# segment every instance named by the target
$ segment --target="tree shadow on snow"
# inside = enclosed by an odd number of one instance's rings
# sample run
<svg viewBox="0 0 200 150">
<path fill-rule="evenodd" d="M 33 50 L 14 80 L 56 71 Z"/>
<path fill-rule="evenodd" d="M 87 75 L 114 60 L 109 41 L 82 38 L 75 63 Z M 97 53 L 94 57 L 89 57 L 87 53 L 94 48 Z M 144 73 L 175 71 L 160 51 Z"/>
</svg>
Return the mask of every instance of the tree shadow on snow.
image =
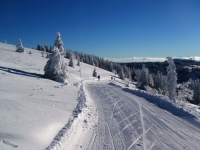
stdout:
<svg viewBox="0 0 200 150">
<path fill-rule="evenodd" d="M 193 115 L 185 111 L 181 108 L 178 108 L 175 106 L 170 102 L 166 100 L 161 98 L 161 97 L 154 95 L 152 95 L 148 93 L 143 92 L 139 90 L 134 90 L 126 88 L 124 88 L 120 86 L 114 84 L 114 83 L 110 83 L 108 84 L 113 86 L 122 88 L 123 91 L 130 93 L 139 97 L 141 97 L 148 101 L 148 102 L 152 103 L 158 107 L 171 113 L 176 116 L 183 118 L 193 124 L 199 127 L 200 127 L 200 123 L 197 121 L 196 120 L 196 116 Z M 192 122 L 188 120 L 193 120 Z"/>
<path fill-rule="evenodd" d="M 31 77 L 40 78 L 44 78 L 44 75 L 36 73 L 32 73 L 20 70 L 11 68 L 5 67 L 0 66 L 0 70 L 10 73 L 20 75 Z"/>
</svg>

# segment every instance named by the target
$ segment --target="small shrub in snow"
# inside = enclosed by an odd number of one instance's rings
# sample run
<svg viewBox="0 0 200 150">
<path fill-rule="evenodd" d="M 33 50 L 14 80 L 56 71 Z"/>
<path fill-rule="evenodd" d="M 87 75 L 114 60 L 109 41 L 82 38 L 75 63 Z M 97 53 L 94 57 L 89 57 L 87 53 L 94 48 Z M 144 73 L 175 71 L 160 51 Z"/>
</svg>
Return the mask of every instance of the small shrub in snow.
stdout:
<svg viewBox="0 0 200 150">
<path fill-rule="evenodd" d="M 23 47 L 21 39 L 19 39 L 19 45 L 17 45 L 17 49 L 16 52 L 21 52 L 19 53 L 25 52 Z"/>
</svg>

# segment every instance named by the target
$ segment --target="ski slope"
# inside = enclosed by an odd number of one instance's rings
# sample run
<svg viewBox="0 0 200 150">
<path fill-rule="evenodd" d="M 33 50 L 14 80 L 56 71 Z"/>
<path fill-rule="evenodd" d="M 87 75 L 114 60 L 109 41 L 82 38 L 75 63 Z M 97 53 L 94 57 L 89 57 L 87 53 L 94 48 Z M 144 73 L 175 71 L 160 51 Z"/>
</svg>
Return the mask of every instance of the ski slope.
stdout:
<svg viewBox="0 0 200 150">
<path fill-rule="evenodd" d="M 92 98 L 95 102 L 97 108 L 98 116 L 98 125 L 97 132 L 92 136 L 95 136 L 92 145 L 89 149 L 93 149 L 126 150 L 136 149 L 147 150 L 151 149 L 154 150 L 162 150 L 177 149 L 175 150 L 189 149 L 198 150 L 200 147 L 200 125 L 197 121 L 192 118 L 193 116 L 179 109 L 173 110 L 175 112 L 170 112 L 160 108 L 153 104 L 146 99 L 151 97 L 137 96 L 119 87 L 113 86 L 113 84 L 99 84 L 93 83 L 86 86 Z"/>
<path fill-rule="evenodd" d="M 43 70 L 46 63 L 47 59 L 43 57 L 41 52 L 33 49 L 25 48 L 26 53 L 19 53 L 15 52 L 16 46 L 8 44 L 0 43 L 0 150 L 45 150 L 80 150 L 107 149 L 111 150 L 116 149 L 140 149 L 144 150 L 153 149 L 181 149 L 187 149 L 198 150 L 200 146 L 200 121 L 199 123 L 200 114 L 199 107 L 188 103 L 180 102 L 173 104 L 165 97 L 157 95 L 151 95 L 143 91 L 136 89 L 133 83 L 130 88 L 124 87 L 123 82 L 116 76 L 113 73 L 97 68 L 97 72 L 101 77 L 100 81 L 92 77 L 94 66 L 89 65 L 82 63 L 80 67 L 75 65 L 74 69 L 68 66 L 69 84 L 63 84 L 47 79 L 43 78 Z M 111 76 L 115 76 L 115 80 L 110 80 Z M 32 54 L 29 54 L 30 50 Z"/>
<path fill-rule="evenodd" d="M 82 98 L 80 94 L 82 92 L 80 88 L 82 80 L 93 80 L 92 74 L 94 67 L 83 63 L 82 62 L 80 67 L 75 65 L 74 69 L 68 66 L 69 84 L 63 84 L 47 79 L 43 78 L 44 71 L 43 70 L 48 59 L 42 56 L 42 52 L 29 48 L 25 48 L 25 53 L 21 53 L 15 52 L 16 48 L 15 45 L 0 43 L 0 150 L 11 150 L 15 149 L 22 150 L 39 150 L 49 148 L 52 143 L 58 134 L 74 117 L 73 111 L 80 108 L 78 106 L 79 102 Z M 102 78 L 108 79 L 112 73 L 97 68 L 97 73 L 101 75 Z M 81 70 L 81 77 L 80 74 L 80 68 Z"/>
</svg>

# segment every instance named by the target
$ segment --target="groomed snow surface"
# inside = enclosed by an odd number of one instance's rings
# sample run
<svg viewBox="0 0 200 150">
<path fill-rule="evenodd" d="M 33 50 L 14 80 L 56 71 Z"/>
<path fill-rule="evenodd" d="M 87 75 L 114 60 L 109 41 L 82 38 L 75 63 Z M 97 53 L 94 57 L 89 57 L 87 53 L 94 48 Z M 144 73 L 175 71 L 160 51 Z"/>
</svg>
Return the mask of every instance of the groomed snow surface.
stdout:
<svg viewBox="0 0 200 150">
<path fill-rule="evenodd" d="M 156 95 L 152 95 L 140 90 L 136 89 L 132 83 L 130 88 L 124 87 L 123 82 L 113 74 L 104 70 L 97 68 L 97 74 L 101 76 L 100 82 L 91 76 L 95 67 L 82 63 L 74 68 L 68 67 L 69 77 L 69 84 L 63 84 L 47 79 L 43 78 L 43 70 L 48 58 L 42 57 L 42 52 L 36 50 L 25 48 L 25 53 L 19 53 L 15 52 L 17 46 L 0 43 L 0 150 L 75 150 L 81 149 L 86 150 L 104 149 L 113 150 L 129 150 L 127 149 L 142 150 L 167 150 L 171 149 L 181 150 L 185 149 L 194 150 L 200 150 L 200 114 L 199 107 L 191 104 L 182 102 L 171 103 L 167 97 Z M 110 80 L 113 75 L 116 80 Z M 29 54 L 30 50 L 32 54 Z"/>
</svg>

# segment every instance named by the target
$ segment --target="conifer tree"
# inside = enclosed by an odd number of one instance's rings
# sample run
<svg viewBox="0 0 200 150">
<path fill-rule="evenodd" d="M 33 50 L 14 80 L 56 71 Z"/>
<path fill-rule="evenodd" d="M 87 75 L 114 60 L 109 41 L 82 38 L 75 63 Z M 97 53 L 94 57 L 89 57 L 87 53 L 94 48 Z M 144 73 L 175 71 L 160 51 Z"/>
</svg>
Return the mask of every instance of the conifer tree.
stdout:
<svg viewBox="0 0 200 150">
<path fill-rule="evenodd" d="M 77 66 L 80 66 L 80 57 L 78 55 L 77 62 Z"/>
<path fill-rule="evenodd" d="M 74 68 L 74 60 L 73 62 L 74 57 L 72 52 L 70 52 L 70 57 L 69 66 Z"/>
<path fill-rule="evenodd" d="M 170 99 L 175 101 L 176 94 L 177 78 L 176 67 L 172 58 L 168 57 L 167 60 L 167 61 L 169 64 L 167 68 L 167 94 Z"/>
<path fill-rule="evenodd" d="M 97 74 L 95 66 L 93 72 L 93 77 L 97 77 Z"/>
<path fill-rule="evenodd" d="M 25 52 L 23 47 L 21 39 L 19 39 L 19 45 L 17 45 L 17 49 L 16 52 L 21 52 L 19 53 Z"/>
<path fill-rule="evenodd" d="M 61 39 L 61 36 L 59 32 L 57 32 L 57 34 L 56 39 L 54 43 L 54 48 L 55 46 L 60 50 L 60 54 L 64 56 L 64 58 L 66 53 L 63 47 L 63 43 Z"/>
<path fill-rule="evenodd" d="M 196 80 L 192 81 L 194 80 L 189 80 L 189 85 L 191 89 L 192 91 L 193 89 L 193 97 L 192 97 L 195 104 L 196 104 L 200 105 L 200 81 L 198 80 Z"/>
<path fill-rule="evenodd" d="M 44 76 L 50 79 L 60 82 L 66 82 L 67 76 L 67 63 L 64 57 L 64 49 L 62 45 L 62 42 L 59 31 L 58 33 L 57 31 L 57 37 L 52 48 L 52 55 L 51 53 L 50 58 L 47 62 L 45 66 L 44 71 L 45 72 Z"/>
<path fill-rule="evenodd" d="M 124 80 L 125 79 L 125 75 L 123 69 L 123 67 L 121 67 L 121 70 L 119 74 L 120 79 Z"/>
</svg>

